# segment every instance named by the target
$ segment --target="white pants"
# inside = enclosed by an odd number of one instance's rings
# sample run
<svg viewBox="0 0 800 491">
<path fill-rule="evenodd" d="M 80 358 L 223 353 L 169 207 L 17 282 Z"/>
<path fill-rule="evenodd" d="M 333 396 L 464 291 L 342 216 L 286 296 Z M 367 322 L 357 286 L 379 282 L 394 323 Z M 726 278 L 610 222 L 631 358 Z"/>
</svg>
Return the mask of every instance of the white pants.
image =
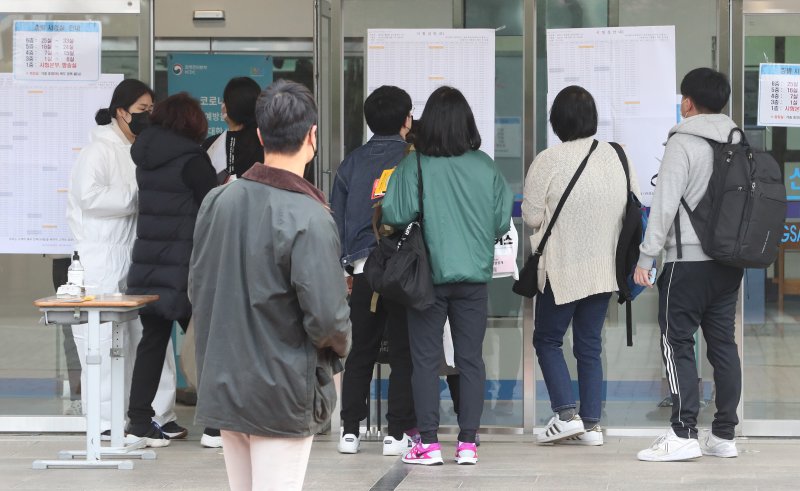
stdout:
<svg viewBox="0 0 800 491">
<path fill-rule="evenodd" d="M 176 420 L 176 415 L 174 411 L 176 386 L 176 368 L 171 339 L 167 349 L 167 354 L 161 376 L 157 393 L 153 403 L 155 414 L 154 420 L 160 425 Z M 105 431 L 111 429 L 111 366 L 110 351 L 112 343 L 112 328 L 111 323 L 102 323 L 100 330 L 100 353 L 101 357 L 100 376 L 101 380 L 100 401 L 100 431 Z M 130 388 L 137 347 L 142 336 L 142 325 L 138 318 L 132 321 L 122 324 L 125 367 L 124 374 L 125 383 L 124 390 L 124 413 L 127 414 Z M 87 387 L 87 377 L 86 354 L 88 324 L 73 325 L 73 334 L 81 365 L 81 384 L 83 388 Z M 81 390 L 82 407 L 87 408 L 86 390 Z"/>
<path fill-rule="evenodd" d="M 313 436 L 302 438 L 279 438 L 265 437 L 230 431 L 222 430 L 221 434 L 223 442 L 224 456 L 229 483 L 232 491 L 261 491 L 274 490 L 289 491 L 302 489 L 313 440 Z"/>
</svg>

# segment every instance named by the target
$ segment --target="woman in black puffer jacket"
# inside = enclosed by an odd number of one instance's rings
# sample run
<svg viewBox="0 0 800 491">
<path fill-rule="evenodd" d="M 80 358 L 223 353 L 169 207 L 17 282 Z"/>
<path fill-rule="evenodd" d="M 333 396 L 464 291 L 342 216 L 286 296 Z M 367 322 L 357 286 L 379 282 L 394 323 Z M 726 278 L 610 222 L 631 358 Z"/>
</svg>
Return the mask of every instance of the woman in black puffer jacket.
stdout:
<svg viewBox="0 0 800 491">
<path fill-rule="evenodd" d="M 205 151 L 199 146 L 207 134 L 208 122 L 198 102 L 185 93 L 178 93 L 157 104 L 151 116 L 152 126 L 141 133 L 131 148 L 131 155 L 136 166 L 136 177 L 139 190 L 139 218 L 128 278 L 128 294 L 157 294 L 160 299 L 141 310 L 143 334 L 138 347 L 131 385 L 128 413 L 129 423 L 126 440 L 129 444 L 144 438 L 147 446 L 167 446 L 170 438 L 183 438 L 188 433 L 174 421 L 160 427 L 151 420 L 154 414 L 152 407 L 174 320 L 185 330 L 191 315 L 191 307 L 187 293 L 189 264 L 196 216 L 203 198 L 217 183 L 216 174 Z"/>
</svg>

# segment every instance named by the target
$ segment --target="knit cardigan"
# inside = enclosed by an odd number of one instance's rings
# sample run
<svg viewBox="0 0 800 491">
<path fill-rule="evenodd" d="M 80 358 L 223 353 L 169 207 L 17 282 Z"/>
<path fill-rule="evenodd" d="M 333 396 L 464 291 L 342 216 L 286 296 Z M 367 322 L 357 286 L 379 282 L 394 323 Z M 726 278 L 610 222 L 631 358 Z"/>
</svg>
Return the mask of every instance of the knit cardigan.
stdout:
<svg viewBox="0 0 800 491">
<path fill-rule="evenodd" d="M 594 295 L 618 290 L 615 273 L 615 254 L 627 197 L 627 189 L 624 170 L 615 150 L 607 142 L 599 142 L 561 211 L 539 262 L 539 290 L 543 292 L 548 279 L 557 305 L 562 305 Z M 530 237 L 532 250 L 537 247 L 566 188 L 591 146 L 593 138 L 585 138 L 559 144 L 543 151 L 535 158 L 526 177 L 522 209 L 524 222 L 536 232 Z M 629 160 L 631 189 L 638 197 L 639 187 L 633 163 Z"/>
</svg>

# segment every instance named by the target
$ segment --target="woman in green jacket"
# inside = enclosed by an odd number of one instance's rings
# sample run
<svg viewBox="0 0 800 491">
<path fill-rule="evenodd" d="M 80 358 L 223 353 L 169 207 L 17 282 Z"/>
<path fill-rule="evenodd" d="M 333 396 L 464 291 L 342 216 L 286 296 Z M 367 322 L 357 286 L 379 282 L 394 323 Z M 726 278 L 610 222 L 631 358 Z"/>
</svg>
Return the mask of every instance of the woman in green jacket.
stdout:
<svg viewBox="0 0 800 491">
<path fill-rule="evenodd" d="M 481 140 L 471 108 L 461 92 L 451 87 L 441 87 L 431 94 L 425 106 L 414 142 L 421 159 L 424 217 L 422 226 L 429 253 L 436 299 L 433 306 L 423 311 L 408 309 L 409 334 L 413 366 L 412 387 L 421 439 L 402 459 L 407 463 L 430 465 L 443 463 L 437 433 L 439 422 L 439 370 L 441 365 L 443 325 L 449 316 L 455 351 L 455 361 L 460 373 L 461 389 L 458 420 L 460 429 L 455 459 L 460 465 L 477 463 L 475 440 L 483 408 L 485 376 L 482 347 L 488 316 L 487 285 L 492 276 L 495 239 L 509 230 L 512 196 L 505 180 L 490 157 L 479 150 Z M 383 223 L 401 228 L 415 220 L 419 211 L 417 157 L 413 151 L 398 166 L 390 181 L 383 203 Z"/>
</svg>

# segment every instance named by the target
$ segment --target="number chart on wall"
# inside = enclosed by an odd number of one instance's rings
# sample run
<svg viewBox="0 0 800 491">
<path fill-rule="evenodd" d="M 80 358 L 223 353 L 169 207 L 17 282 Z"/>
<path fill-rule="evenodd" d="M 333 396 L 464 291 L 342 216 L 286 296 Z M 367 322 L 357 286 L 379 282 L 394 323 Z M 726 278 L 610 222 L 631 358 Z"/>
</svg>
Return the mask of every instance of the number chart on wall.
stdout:
<svg viewBox="0 0 800 491">
<path fill-rule="evenodd" d="M 14 82 L 12 73 L 0 74 L 0 100 L 5 101 L 0 111 L 0 171 L 5 177 L 0 183 L 0 253 L 46 254 L 68 253 L 72 251 L 73 239 L 66 221 L 67 190 L 72 167 L 83 146 L 88 143 L 91 129 L 95 127 L 94 116 L 97 110 L 108 105 L 115 87 L 123 79 L 122 75 L 101 75 L 98 82 L 57 83 L 51 82 Z"/>
<path fill-rule="evenodd" d="M 757 125 L 762 126 L 800 127 L 800 64 L 782 64 L 766 63 L 759 66 L 758 112 Z"/>
<path fill-rule="evenodd" d="M 495 32 L 490 29 L 369 29 L 368 34 L 367 57 L 367 94 L 384 85 L 398 86 L 408 92 L 412 99 L 414 118 L 419 118 L 431 93 L 440 86 L 451 86 L 461 90 L 473 111 L 482 142 L 480 149 L 489 155 L 494 157 L 495 115 Z"/>
<path fill-rule="evenodd" d="M 643 204 L 649 207 L 654 189 L 650 182 L 652 177 L 657 174 L 664 149 L 663 144 L 671 127 L 676 123 L 675 109 L 676 77 L 675 52 L 675 26 L 638 26 L 567 29 L 547 29 L 548 111 L 559 91 L 570 85 L 582 86 L 594 96 L 598 112 L 598 129 L 596 137 L 600 140 L 618 142 L 622 144 L 632 164 L 636 166 Z M 548 145 L 552 146 L 560 142 L 548 127 Z"/>
</svg>

